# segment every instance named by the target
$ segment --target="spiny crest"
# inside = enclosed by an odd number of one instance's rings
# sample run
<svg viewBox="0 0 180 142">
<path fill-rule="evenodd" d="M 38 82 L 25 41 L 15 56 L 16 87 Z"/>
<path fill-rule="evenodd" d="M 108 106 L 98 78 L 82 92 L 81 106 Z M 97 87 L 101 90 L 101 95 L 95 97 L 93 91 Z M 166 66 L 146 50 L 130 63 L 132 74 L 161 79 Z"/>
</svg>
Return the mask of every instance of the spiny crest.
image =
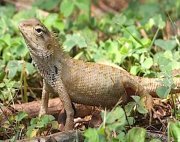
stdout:
<svg viewBox="0 0 180 142">
<path fill-rule="evenodd" d="M 64 47 L 63 49 L 63 44 L 61 40 L 59 40 L 59 37 L 57 33 L 53 32 L 51 32 L 51 34 L 53 41 L 54 44 L 53 44 L 56 49 L 57 47 L 64 56 L 69 58 L 70 56 L 66 53 Z"/>
</svg>

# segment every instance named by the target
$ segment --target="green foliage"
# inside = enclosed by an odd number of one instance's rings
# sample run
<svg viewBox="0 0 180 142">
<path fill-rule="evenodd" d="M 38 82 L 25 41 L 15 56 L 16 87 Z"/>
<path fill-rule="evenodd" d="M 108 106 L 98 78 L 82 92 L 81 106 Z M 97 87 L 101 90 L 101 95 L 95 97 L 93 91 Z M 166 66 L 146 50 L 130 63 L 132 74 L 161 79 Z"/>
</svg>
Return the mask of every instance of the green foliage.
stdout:
<svg viewBox="0 0 180 142">
<path fill-rule="evenodd" d="M 85 138 L 85 141 L 89 142 L 92 141 L 96 142 L 113 141 L 117 141 L 120 136 L 121 136 L 121 140 L 124 140 L 125 138 L 124 128 L 125 124 L 127 124 L 125 113 L 122 108 L 118 107 L 115 108 L 115 109 L 110 112 L 104 111 L 102 114 L 103 122 L 102 124 L 98 129 L 92 128 L 87 129 L 84 134 Z M 113 132 L 119 132 L 119 135 L 116 137 L 118 138 L 114 138 L 111 133 Z"/>
<path fill-rule="evenodd" d="M 27 113 L 23 112 L 19 112 L 16 114 L 8 116 L 5 114 L 4 114 L 6 118 L 6 121 L 5 122 L 1 124 L 0 131 L 0 133 L 4 133 L 7 135 L 5 136 L 12 135 L 12 137 L 7 137 L 10 138 L 11 138 L 12 141 L 16 141 L 21 135 L 25 130 L 27 124 L 23 122 L 25 122 L 25 119 L 26 121 L 28 117 Z"/>
<path fill-rule="evenodd" d="M 167 50 L 171 50 L 176 47 L 177 43 L 176 44 L 176 40 L 166 40 L 159 39 L 155 40 L 155 45 L 162 48 L 162 49 Z"/>
<path fill-rule="evenodd" d="M 143 128 L 137 127 L 133 127 L 131 130 L 130 128 L 127 132 L 127 123 L 128 125 L 132 125 L 135 124 L 130 122 L 135 120 L 132 121 L 132 117 L 129 117 L 127 113 L 120 107 L 117 107 L 112 110 L 113 111 L 108 112 L 106 111 L 102 112 L 102 116 L 103 122 L 100 127 L 96 129 L 94 128 L 88 128 L 85 132 L 84 134 L 85 138 L 85 142 L 92 142 L 90 141 L 97 142 L 103 142 L 107 141 L 116 142 L 120 141 L 123 142 L 144 142 L 146 138 L 146 130 Z M 153 139 L 150 141 L 156 141 L 158 142 L 158 139 Z M 137 98 L 136 101 L 139 101 Z M 126 108 L 127 109 L 129 106 L 126 107 Z"/>
<path fill-rule="evenodd" d="M 78 46 L 80 48 L 87 47 L 87 44 L 84 37 L 79 34 L 75 34 L 71 35 L 66 35 L 66 40 L 63 45 L 65 46 L 63 47 L 67 50 L 65 51 L 70 51 L 74 46 Z"/>
<path fill-rule="evenodd" d="M 15 95 L 16 90 L 20 88 L 19 87 L 20 82 L 12 81 L 8 79 L 4 79 L 3 82 L 0 83 L 0 100 L 5 103 L 5 102 L 7 103 L 13 100 L 13 99 Z"/>
<path fill-rule="evenodd" d="M 178 142 L 179 140 L 180 142 L 180 134 L 179 136 L 180 132 L 180 122 L 179 121 L 171 122 L 173 121 L 169 122 L 168 126 L 168 130 L 169 140 L 167 141 L 170 141 L 170 137 L 172 137 L 174 141 Z"/>
<path fill-rule="evenodd" d="M 48 0 L 37 0 L 39 1 L 35 1 L 33 4 L 33 6 L 39 7 L 40 9 L 51 10 L 55 8 L 60 2 L 60 0 L 52 0 L 54 1 Z"/>
<path fill-rule="evenodd" d="M 127 134 L 126 137 L 126 141 L 129 142 L 133 142 L 131 141 L 136 142 L 144 142 L 145 140 L 145 138 L 146 130 L 142 128 L 135 127 L 131 129 L 130 129 Z"/>
<path fill-rule="evenodd" d="M 55 118 L 51 115 L 42 115 L 44 116 L 33 118 L 31 119 L 30 124 L 27 129 L 26 135 L 30 138 L 35 137 L 41 134 L 44 130 L 51 129 L 58 129 L 58 122 L 53 120 L 55 120 Z"/>
</svg>

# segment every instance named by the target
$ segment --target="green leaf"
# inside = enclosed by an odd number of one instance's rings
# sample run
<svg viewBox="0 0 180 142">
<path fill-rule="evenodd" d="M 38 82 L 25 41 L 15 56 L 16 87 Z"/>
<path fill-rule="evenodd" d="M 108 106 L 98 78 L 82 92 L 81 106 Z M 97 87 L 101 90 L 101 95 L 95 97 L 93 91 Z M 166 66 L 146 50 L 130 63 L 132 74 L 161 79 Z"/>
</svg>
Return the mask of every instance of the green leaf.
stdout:
<svg viewBox="0 0 180 142">
<path fill-rule="evenodd" d="M 127 20 L 126 16 L 122 15 L 115 15 L 115 16 L 112 20 L 114 21 L 112 22 L 119 25 L 123 25 L 126 24 Z"/>
<path fill-rule="evenodd" d="M 86 139 L 85 140 L 85 141 L 94 142 L 99 142 L 99 136 L 97 130 L 93 128 L 89 128 L 85 131 L 84 135 Z"/>
<path fill-rule="evenodd" d="M 70 16 L 72 14 L 74 7 L 74 2 L 69 0 L 63 0 L 60 6 L 60 10 L 64 15 L 66 17 Z"/>
<path fill-rule="evenodd" d="M 137 111 L 142 114 L 144 114 L 148 113 L 148 110 L 142 105 L 137 105 Z"/>
<path fill-rule="evenodd" d="M 125 111 L 127 116 L 130 116 L 131 113 L 136 104 L 135 102 L 130 102 L 126 105 L 125 106 Z"/>
<path fill-rule="evenodd" d="M 139 96 L 131 96 L 135 101 L 137 105 L 137 111 L 142 114 L 146 114 L 148 112 L 144 106 L 144 102 L 142 102 L 143 98 L 142 100 Z"/>
<path fill-rule="evenodd" d="M 157 88 L 156 92 L 159 97 L 162 98 L 167 98 L 167 96 L 168 96 L 170 92 L 170 88 L 165 86 L 160 86 L 162 87 Z"/>
<path fill-rule="evenodd" d="M 30 122 L 30 125 L 34 125 L 38 123 L 37 122 L 40 120 L 37 118 L 32 118 Z"/>
<path fill-rule="evenodd" d="M 122 125 L 126 123 L 126 119 L 124 111 L 121 107 L 116 107 L 116 108 L 107 114 L 106 121 L 107 125 L 109 123 L 110 124 L 118 120 L 122 121 L 120 122 L 121 124 Z"/>
<path fill-rule="evenodd" d="M 127 134 L 126 137 L 126 141 L 129 142 L 144 142 L 145 140 L 145 138 L 146 130 L 142 128 L 137 127 L 133 127 L 135 128 L 130 129 Z"/>
<path fill-rule="evenodd" d="M 153 65 L 153 60 L 150 56 L 149 58 L 146 58 L 145 60 L 141 65 L 143 68 L 148 69 Z"/>
<path fill-rule="evenodd" d="M 6 67 L 6 69 L 8 72 L 8 78 L 10 79 L 14 78 L 18 70 L 19 62 L 15 60 L 11 60 L 13 61 L 9 61 Z"/>
<path fill-rule="evenodd" d="M 75 3 L 75 5 L 81 10 L 85 10 L 83 11 L 89 12 L 90 8 L 90 0 L 76 0 Z"/>
<path fill-rule="evenodd" d="M 125 135 L 125 133 L 124 132 L 120 132 L 117 137 L 120 142 L 126 142 Z"/>
<path fill-rule="evenodd" d="M 52 10 L 53 9 L 59 4 L 60 0 L 52 0 L 54 1 L 50 0 L 37 0 L 39 1 L 34 1 L 33 6 L 38 6 L 36 7 L 41 8 L 47 10 Z"/>
<path fill-rule="evenodd" d="M 138 66 L 131 66 L 130 73 L 134 75 L 138 75 L 136 74 L 140 71 L 140 67 Z"/>
<path fill-rule="evenodd" d="M 63 44 L 66 51 L 70 51 L 74 46 L 78 46 L 80 48 L 87 47 L 87 44 L 84 37 L 82 35 L 78 34 L 74 34 L 72 35 L 67 35 L 66 38 L 65 42 Z"/>
<path fill-rule="evenodd" d="M 163 29 L 165 26 L 165 22 L 163 20 L 161 15 L 159 14 L 157 15 L 156 15 L 149 19 L 149 23 L 151 23 L 151 25 L 155 25 L 156 26 L 160 29 Z"/>
<path fill-rule="evenodd" d="M 59 127 L 59 125 L 57 121 L 52 121 L 51 123 L 51 127 L 54 129 L 58 129 Z"/>
<path fill-rule="evenodd" d="M 29 115 L 25 112 L 20 112 L 15 116 L 15 120 L 19 122 L 23 119 L 27 117 Z"/>
<path fill-rule="evenodd" d="M 127 120 L 129 125 L 133 125 L 135 122 L 135 118 L 133 117 L 127 117 Z"/>
<path fill-rule="evenodd" d="M 177 43 L 176 44 L 176 40 L 167 40 L 157 39 L 157 41 L 156 39 L 154 43 L 157 47 L 158 46 L 165 50 L 171 50 L 176 47 Z"/>
<path fill-rule="evenodd" d="M 149 142 L 161 142 L 161 140 L 157 139 L 153 139 Z"/>
<path fill-rule="evenodd" d="M 140 97 L 138 96 L 131 96 L 137 104 L 138 103 L 140 102 Z"/>
<path fill-rule="evenodd" d="M 37 133 L 38 133 L 38 129 L 30 128 L 28 126 L 28 131 L 26 133 L 27 137 L 30 138 L 36 137 Z"/>
<path fill-rule="evenodd" d="M 5 84 L 4 83 L 0 83 L 0 88 L 6 87 L 5 86 Z"/>
<path fill-rule="evenodd" d="M 26 63 L 26 70 L 28 75 L 32 75 L 31 74 L 35 73 L 36 69 L 34 67 L 31 63 L 26 62 L 25 65 Z"/>
<path fill-rule="evenodd" d="M 179 142 L 180 140 L 180 134 L 179 136 L 180 132 L 180 121 L 175 121 L 177 122 L 169 122 L 169 128 L 168 126 L 169 130 L 168 128 L 169 131 L 168 131 L 170 135 L 171 136 L 172 136 L 175 142 Z"/>
<path fill-rule="evenodd" d="M 54 120 L 55 120 L 54 116 L 50 115 L 45 115 L 41 116 L 40 120 L 37 124 L 37 127 L 41 128 L 44 127 L 49 123 Z"/>
</svg>

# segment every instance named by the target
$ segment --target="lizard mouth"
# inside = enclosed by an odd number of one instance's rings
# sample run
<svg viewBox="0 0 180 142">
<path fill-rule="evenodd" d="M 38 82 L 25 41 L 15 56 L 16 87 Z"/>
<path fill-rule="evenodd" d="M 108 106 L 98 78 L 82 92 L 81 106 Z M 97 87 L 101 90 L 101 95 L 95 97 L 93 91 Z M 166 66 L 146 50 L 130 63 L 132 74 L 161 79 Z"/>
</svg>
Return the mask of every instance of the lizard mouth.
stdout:
<svg viewBox="0 0 180 142">
<path fill-rule="evenodd" d="M 35 46 L 39 46 L 28 36 L 29 35 L 20 30 L 22 35 L 23 35 L 24 38 L 28 48 L 29 48 L 29 51 L 34 55 L 36 55 L 38 52 L 37 48 L 35 48 Z M 34 45 L 33 46 L 33 44 L 34 44 Z"/>
<path fill-rule="evenodd" d="M 19 29 L 21 33 L 24 38 L 26 43 L 28 46 L 28 48 L 33 49 L 31 50 L 37 51 L 37 49 L 31 44 L 33 44 L 37 46 L 38 46 L 33 40 L 30 36 L 29 37 L 27 31 L 26 33 L 23 27 L 23 23 L 20 23 L 19 25 Z"/>
</svg>

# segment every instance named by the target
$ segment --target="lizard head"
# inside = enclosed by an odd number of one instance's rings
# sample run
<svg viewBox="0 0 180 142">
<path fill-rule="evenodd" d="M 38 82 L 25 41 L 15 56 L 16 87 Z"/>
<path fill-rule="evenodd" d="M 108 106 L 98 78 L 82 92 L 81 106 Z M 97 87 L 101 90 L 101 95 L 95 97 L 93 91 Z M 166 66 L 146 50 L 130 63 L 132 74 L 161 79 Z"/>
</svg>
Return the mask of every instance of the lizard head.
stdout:
<svg viewBox="0 0 180 142">
<path fill-rule="evenodd" d="M 54 52 L 52 47 L 54 47 L 56 42 L 53 42 L 54 39 L 51 34 L 48 30 L 40 21 L 40 20 L 33 18 L 35 19 L 31 19 L 23 21 L 19 24 L 19 28 L 22 34 L 29 49 L 31 53 L 32 54 L 39 57 L 46 57 L 50 56 Z"/>
</svg>

